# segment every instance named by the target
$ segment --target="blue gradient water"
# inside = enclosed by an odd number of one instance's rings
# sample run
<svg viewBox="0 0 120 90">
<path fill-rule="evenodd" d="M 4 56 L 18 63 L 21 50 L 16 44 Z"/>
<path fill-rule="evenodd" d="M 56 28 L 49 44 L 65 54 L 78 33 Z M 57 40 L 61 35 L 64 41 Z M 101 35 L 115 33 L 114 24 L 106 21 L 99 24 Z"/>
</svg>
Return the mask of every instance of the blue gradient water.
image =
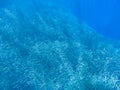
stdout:
<svg viewBox="0 0 120 90">
<path fill-rule="evenodd" d="M 60 4 L 60 6 L 70 8 L 68 9 L 72 9 L 73 13 L 75 13 L 76 16 L 81 20 L 82 20 L 101 34 L 109 38 L 114 39 L 120 40 L 120 12 L 119 13 L 120 7 L 120 1 L 118 0 L 73 0 L 75 1 L 71 0 L 67 1 L 63 0 L 61 0 L 62 4 Z"/>
<path fill-rule="evenodd" d="M 109 37 L 113 39 L 117 39 L 120 40 L 120 11 L 119 13 L 120 7 L 120 1 L 118 0 L 78 0 L 80 4 L 79 4 L 78 8 L 79 6 L 80 10 L 77 10 L 77 14 L 79 15 L 82 20 L 86 22 L 96 30 L 101 33 L 105 36 Z M 80 12 L 80 16 L 79 14 Z"/>
<path fill-rule="evenodd" d="M 119 19 L 120 21 L 119 12 L 119 1 L 117 0 L 83 0 L 43 0 L 9 0 L 0 0 L 0 90 L 120 90 L 120 42 Z"/>
</svg>

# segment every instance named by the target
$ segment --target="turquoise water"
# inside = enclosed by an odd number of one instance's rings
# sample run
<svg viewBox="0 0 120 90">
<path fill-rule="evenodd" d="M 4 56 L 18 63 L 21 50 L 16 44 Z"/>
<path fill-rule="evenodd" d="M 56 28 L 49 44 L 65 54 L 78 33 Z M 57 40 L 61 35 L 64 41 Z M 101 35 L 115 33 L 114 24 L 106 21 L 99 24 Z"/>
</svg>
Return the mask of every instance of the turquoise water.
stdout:
<svg viewBox="0 0 120 90">
<path fill-rule="evenodd" d="M 62 1 L 52 0 L 31 0 L 27 1 L 19 0 L 1 0 L 0 3 L 0 90 L 120 90 L 120 43 L 118 39 L 117 40 L 113 39 L 113 36 L 107 36 L 97 29 L 93 24 L 89 22 L 91 20 L 81 16 L 85 13 L 80 13 L 78 12 L 80 8 L 75 6 L 79 6 L 81 2 L 79 1 L 76 2 L 60 0 Z"/>
</svg>

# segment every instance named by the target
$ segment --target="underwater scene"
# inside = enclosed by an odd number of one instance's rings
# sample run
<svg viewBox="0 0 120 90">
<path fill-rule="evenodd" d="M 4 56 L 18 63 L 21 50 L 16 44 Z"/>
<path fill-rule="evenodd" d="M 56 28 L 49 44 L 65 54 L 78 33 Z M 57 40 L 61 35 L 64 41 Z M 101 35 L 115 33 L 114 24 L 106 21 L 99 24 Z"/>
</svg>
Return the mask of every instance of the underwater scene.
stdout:
<svg viewBox="0 0 120 90">
<path fill-rule="evenodd" d="M 0 90 L 120 90 L 120 11 L 120 1 L 118 0 L 0 0 Z"/>
</svg>

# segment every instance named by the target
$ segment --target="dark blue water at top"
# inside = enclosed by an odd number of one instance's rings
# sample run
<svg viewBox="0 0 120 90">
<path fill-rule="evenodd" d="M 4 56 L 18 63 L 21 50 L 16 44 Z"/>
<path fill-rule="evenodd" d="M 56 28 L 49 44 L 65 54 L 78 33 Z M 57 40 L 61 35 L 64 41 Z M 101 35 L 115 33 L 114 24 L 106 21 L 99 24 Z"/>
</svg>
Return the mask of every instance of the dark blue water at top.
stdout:
<svg viewBox="0 0 120 90">
<path fill-rule="evenodd" d="M 75 1 L 71 0 L 64 0 L 56 1 L 58 0 L 53 0 L 56 4 L 58 6 L 66 8 L 69 10 L 72 10 L 75 15 L 81 20 L 88 24 L 91 27 L 101 34 L 108 38 L 116 40 L 120 40 L 120 1 L 118 0 L 73 0 Z"/>
<path fill-rule="evenodd" d="M 75 12 L 78 17 L 84 21 L 90 26 L 100 33 L 109 38 L 114 39 L 120 40 L 120 1 L 118 0 L 78 0 L 76 6 L 74 8 Z"/>
</svg>

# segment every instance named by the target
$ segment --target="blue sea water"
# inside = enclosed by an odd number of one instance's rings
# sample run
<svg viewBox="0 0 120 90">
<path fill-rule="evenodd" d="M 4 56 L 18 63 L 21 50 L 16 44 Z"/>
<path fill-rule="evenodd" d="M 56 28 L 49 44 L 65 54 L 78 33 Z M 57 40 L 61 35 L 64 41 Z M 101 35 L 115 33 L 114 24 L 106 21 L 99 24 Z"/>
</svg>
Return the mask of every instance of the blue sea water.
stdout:
<svg viewBox="0 0 120 90">
<path fill-rule="evenodd" d="M 119 9 L 120 11 L 120 1 L 118 0 L 78 0 L 80 4 L 79 3 L 80 10 L 77 10 L 77 12 L 78 16 L 80 11 L 81 12 L 80 14 L 80 18 L 84 20 L 86 22 L 92 27 L 100 33 L 109 38 L 114 39 L 120 40 L 120 14 Z"/>
<path fill-rule="evenodd" d="M 65 0 L 27 0 L 0 0 L 0 90 L 120 90 L 120 41 L 119 12 L 119 0 L 99 0 Z"/>
</svg>

